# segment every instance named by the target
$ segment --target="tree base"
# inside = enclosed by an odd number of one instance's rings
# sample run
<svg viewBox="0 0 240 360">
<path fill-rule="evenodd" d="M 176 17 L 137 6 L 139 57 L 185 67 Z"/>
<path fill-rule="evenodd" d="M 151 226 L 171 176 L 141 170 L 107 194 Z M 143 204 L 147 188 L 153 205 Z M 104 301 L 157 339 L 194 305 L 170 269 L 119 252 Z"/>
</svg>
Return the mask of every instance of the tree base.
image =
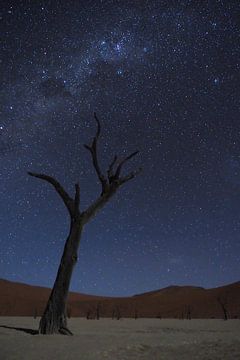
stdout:
<svg viewBox="0 0 240 360">
<path fill-rule="evenodd" d="M 47 332 L 40 331 L 42 330 L 40 328 L 38 334 L 45 335 L 61 334 L 62 335 L 73 336 L 73 333 L 67 328 L 61 328 L 57 331 Z"/>
<path fill-rule="evenodd" d="M 43 326 L 44 325 L 40 322 L 39 330 L 39 334 L 46 335 L 59 334 L 64 335 L 73 336 L 73 334 L 66 326 L 56 327 L 58 326 L 53 326 L 50 324 Z"/>
<path fill-rule="evenodd" d="M 65 314 L 57 314 L 54 310 L 50 303 L 46 311 L 42 317 L 40 321 L 39 328 L 39 334 L 49 335 L 53 334 L 72 335 L 74 334 L 67 328 L 67 319 Z"/>
</svg>

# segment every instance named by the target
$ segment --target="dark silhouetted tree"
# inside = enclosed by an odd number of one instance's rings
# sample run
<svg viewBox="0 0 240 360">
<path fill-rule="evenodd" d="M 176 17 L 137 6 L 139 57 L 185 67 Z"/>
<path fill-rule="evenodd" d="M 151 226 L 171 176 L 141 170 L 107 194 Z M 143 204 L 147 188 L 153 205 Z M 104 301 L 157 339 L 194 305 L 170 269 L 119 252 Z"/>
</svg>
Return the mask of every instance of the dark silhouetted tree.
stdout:
<svg viewBox="0 0 240 360">
<path fill-rule="evenodd" d="M 100 318 L 100 302 L 98 302 L 96 308 L 96 319 L 99 320 Z"/>
<path fill-rule="evenodd" d="M 220 305 L 223 312 L 224 320 L 228 320 L 229 316 L 228 315 L 227 305 L 228 305 L 227 299 L 227 295 L 223 296 L 219 296 L 217 299 L 217 300 Z"/>
<path fill-rule="evenodd" d="M 86 319 L 89 320 L 91 315 L 91 311 L 92 310 L 88 309 L 86 315 Z"/>
<path fill-rule="evenodd" d="M 64 249 L 58 270 L 55 282 L 39 325 L 39 332 L 42 334 L 48 334 L 59 333 L 69 335 L 73 334 L 67 329 L 66 304 L 73 269 L 78 259 L 78 249 L 83 228 L 95 215 L 108 202 L 121 186 L 132 179 L 134 179 L 141 169 L 130 173 L 122 177 L 122 170 L 127 161 L 134 157 L 138 152 L 137 150 L 121 160 L 115 155 L 108 168 L 107 173 L 103 173 L 99 164 L 97 146 L 101 130 L 100 123 L 95 113 L 93 114 L 97 124 L 97 129 L 96 134 L 90 145 L 85 145 L 85 148 L 91 153 L 92 162 L 101 185 L 101 194 L 88 208 L 82 211 L 80 209 L 80 187 L 78 183 L 75 184 L 75 193 L 74 198 L 70 197 L 60 183 L 54 178 L 48 175 L 30 172 L 29 175 L 40 179 L 46 181 L 52 185 L 60 196 L 66 207 L 70 216 L 70 227 L 69 234 L 66 240 Z"/>
<path fill-rule="evenodd" d="M 134 318 L 135 320 L 138 319 L 138 311 L 137 307 L 135 307 L 134 314 Z"/>
<path fill-rule="evenodd" d="M 119 320 L 120 320 L 121 316 L 121 314 L 119 306 L 116 306 L 115 312 L 116 314 L 116 319 Z"/>
<path fill-rule="evenodd" d="M 189 320 L 191 320 L 191 319 L 192 315 L 191 317 L 192 309 L 190 305 L 187 306 L 186 318 Z"/>
</svg>

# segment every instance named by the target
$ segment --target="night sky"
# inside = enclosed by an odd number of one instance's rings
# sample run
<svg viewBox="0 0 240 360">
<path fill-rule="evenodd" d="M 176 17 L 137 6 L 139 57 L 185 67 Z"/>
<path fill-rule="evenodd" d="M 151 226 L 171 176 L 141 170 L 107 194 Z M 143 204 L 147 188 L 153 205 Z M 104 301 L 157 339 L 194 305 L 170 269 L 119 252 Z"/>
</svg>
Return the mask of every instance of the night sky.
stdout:
<svg viewBox="0 0 240 360">
<path fill-rule="evenodd" d="M 142 173 L 124 185 L 106 206 L 85 228 L 80 245 L 79 258 L 72 277 L 71 290 L 97 295 L 124 296 L 154 290 L 174 284 L 214 287 L 240 280 L 240 124 L 239 120 L 240 96 L 240 4 L 238 0 L 126 1 L 122 0 L 50 1 L 1 1 L 1 27 L 3 35 L 1 49 L 1 90 L 0 147 L 1 153 L 0 258 L 0 277 L 15 281 L 52 287 L 69 227 L 68 213 L 61 199 L 50 184 L 27 175 L 27 171 L 44 173 L 57 178 L 70 194 L 74 195 L 74 184 L 79 180 L 81 188 L 81 210 L 85 209 L 100 193 L 101 189 L 88 152 L 82 144 L 90 142 L 96 130 L 93 112 L 97 113 L 102 125 L 102 132 L 99 141 L 99 156 L 102 168 L 106 169 L 114 154 L 124 156 L 136 150 L 141 152 L 127 163 L 124 174 L 143 166 Z"/>
</svg>

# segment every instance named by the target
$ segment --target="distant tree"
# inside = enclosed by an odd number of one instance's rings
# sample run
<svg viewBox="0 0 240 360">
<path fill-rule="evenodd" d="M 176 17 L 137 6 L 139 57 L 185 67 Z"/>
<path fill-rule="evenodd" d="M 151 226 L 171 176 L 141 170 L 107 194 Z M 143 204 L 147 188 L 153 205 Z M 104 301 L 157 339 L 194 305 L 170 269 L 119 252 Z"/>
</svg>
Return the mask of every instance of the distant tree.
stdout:
<svg viewBox="0 0 240 360">
<path fill-rule="evenodd" d="M 217 299 L 217 300 L 221 307 L 223 313 L 223 317 L 225 321 L 228 320 L 229 316 L 229 314 L 227 308 L 228 303 L 227 298 L 227 294 L 224 295 L 226 296 L 219 296 Z"/>
<path fill-rule="evenodd" d="M 192 314 L 191 316 L 192 310 L 192 309 L 190 305 L 187 306 L 186 318 L 189 320 L 191 320 Z"/>
<path fill-rule="evenodd" d="M 100 302 L 98 302 L 96 308 L 96 319 L 99 320 L 100 318 Z"/>
<path fill-rule="evenodd" d="M 116 306 L 116 310 L 115 311 L 116 315 L 116 319 L 119 320 L 120 320 L 121 316 L 121 314 L 119 306 Z"/>
<path fill-rule="evenodd" d="M 86 315 L 86 319 L 89 320 L 90 318 L 91 312 L 92 311 L 88 309 Z"/>
<path fill-rule="evenodd" d="M 92 158 L 92 162 L 96 172 L 102 188 L 100 196 L 84 211 L 80 211 L 79 207 L 80 201 L 80 187 L 78 183 L 75 184 L 75 195 L 72 199 L 59 182 L 54 178 L 48 175 L 30 172 L 28 174 L 32 176 L 48 182 L 53 186 L 62 199 L 69 213 L 70 219 L 70 230 L 65 245 L 55 282 L 39 325 L 39 333 L 44 334 L 48 334 L 59 333 L 68 335 L 72 335 L 71 331 L 67 328 L 66 309 L 66 303 L 73 269 L 78 259 L 78 249 L 83 228 L 95 215 L 100 209 L 104 207 L 121 186 L 130 180 L 135 178 L 141 169 L 130 173 L 125 176 L 121 176 L 122 169 L 126 162 L 135 156 L 138 152 L 137 150 L 121 160 L 115 155 L 105 174 L 101 170 L 98 159 L 97 146 L 101 130 L 100 123 L 95 113 L 93 114 L 97 124 L 97 129 L 96 134 L 90 145 L 85 145 L 85 147 L 90 153 Z"/>
<path fill-rule="evenodd" d="M 138 311 L 137 307 L 135 307 L 134 314 L 135 321 L 137 318 L 138 320 Z"/>
</svg>

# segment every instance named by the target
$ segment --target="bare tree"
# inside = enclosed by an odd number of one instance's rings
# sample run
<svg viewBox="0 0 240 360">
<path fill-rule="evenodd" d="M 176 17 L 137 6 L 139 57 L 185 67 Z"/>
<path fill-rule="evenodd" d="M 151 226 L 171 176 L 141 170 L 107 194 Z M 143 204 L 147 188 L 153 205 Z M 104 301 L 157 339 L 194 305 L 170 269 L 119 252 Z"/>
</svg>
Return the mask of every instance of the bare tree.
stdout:
<svg viewBox="0 0 240 360">
<path fill-rule="evenodd" d="M 135 320 L 138 319 L 138 311 L 137 307 L 135 307 L 134 314 L 134 318 Z"/>
<path fill-rule="evenodd" d="M 119 306 L 116 306 L 115 311 L 116 315 L 116 319 L 119 320 L 121 319 L 121 314 Z"/>
<path fill-rule="evenodd" d="M 98 302 L 96 308 L 96 319 L 99 320 L 100 318 L 100 302 Z"/>
<path fill-rule="evenodd" d="M 192 309 L 190 305 L 188 305 L 187 308 L 186 314 L 186 318 L 189 320 L 191 320 L 192 316 L 191 317 Z"/>
<path fill-rule="evenodd" d="M 90 319 L 91 311 L 92 310 L 88 309 L 86 315 L 86 319 L 89 320 Z"/>
<path fill-rule="evenodd" d="M 70 216 L 70 229 L 69 234 L 66 240 L 63 253 L 55 282 L 39 325 L 39 332 L 42 334 L 48 334 L 59 333 L 68 335 L 72 335 L 71 331 L 67 328 L 66 309 L 66 303 L 73 269 L 78 259 L 78 249 L 83 228 L 95 215 L 112 197 L 123 184 L 136 177 L 141 170 L 141 168 L 124 176 L 121 176 L 122 169 L 126 162 L 135 156 L 138 152 L 137 150 L 121 160 L 115 155 L 108 168 L 107 173 L 103 173 L 99 164 L 97 146 L 101 130 L 99 119 L 94 112 L 94 117 L 97 124 L 97 131 L 90 145 L 84 145 L 91 155 L 93 165 L 101 185 L 101 195 L 86 209 L 80 212 L 80 187 L 78 183 L 75 184 L 75 194 L 73 199 L 69 195 L 56 179 L 48 175 L 29 172 L 28 174 L 32 176 L 48 182 L 53 186 L 63 201 L 67 209 Z"/>
<path fill-rule="evenodd" d="M 217 299 L 217 300 L 221 307 L 223 312 L 224 318 L 224 320 L 228 320 L 229 316 L 228 315 L 227 305 L 228 303 L 227 298 L 227 294 L 224 296 L 219 296 Z"/>
</svg>

